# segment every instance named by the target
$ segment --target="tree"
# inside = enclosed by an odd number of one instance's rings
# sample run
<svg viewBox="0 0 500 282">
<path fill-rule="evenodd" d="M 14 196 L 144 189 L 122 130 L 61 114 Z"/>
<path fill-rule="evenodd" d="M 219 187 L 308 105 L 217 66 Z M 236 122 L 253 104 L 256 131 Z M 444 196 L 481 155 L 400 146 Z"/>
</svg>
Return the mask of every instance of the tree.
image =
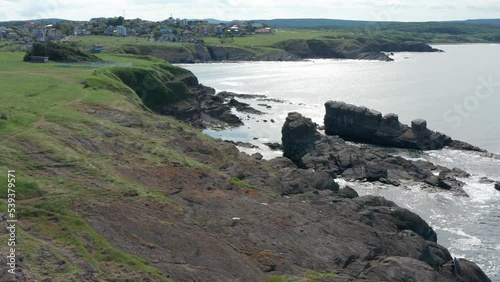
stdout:
<svg viewBox="0 0 500 282">
<path fill-rule="evenodd" d="M 155 40 L 158 40 L 162 35 L 163 34 L 159 28 L 155 28 L 153 32 L 153 36 Z"/>
<path fill-rule="evenodd" d="M 115 20 L 115 25 L 118 26 L 123 25 L 124 23 L 124 17 L 120 16 Z"/>
<path fill-rule="evenodd" d="M 107 23 L 108 25 L 119 26 L 124 24 L 124 17 L 121 16 L 117 18 L 116 17 L 114 18 L 109 18 L 107 21 Z"/>
<path fill-rule="evenodd" d="M 60 30 L 64 33 L 62 34 L 68 35 L 73 34 L 74 30 L 73 24 L 72 23 L 67 21 L 62 21 L 64 22 L 58 22 L 55 26 L 55 28 Z"/>
</svg>

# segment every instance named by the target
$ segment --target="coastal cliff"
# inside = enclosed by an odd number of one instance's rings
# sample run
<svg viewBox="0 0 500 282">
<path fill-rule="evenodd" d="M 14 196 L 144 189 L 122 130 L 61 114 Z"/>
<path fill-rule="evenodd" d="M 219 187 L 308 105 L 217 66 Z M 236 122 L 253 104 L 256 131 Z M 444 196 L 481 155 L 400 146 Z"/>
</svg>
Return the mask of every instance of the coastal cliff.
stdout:
<svg viewBox="0 0 500 282">
<path fill-rule="evenodd" d="M 3 257 L 0 269 L 3 281 L 126 281 L 300 281 L 304 279 L 315 281 L 490 281 L 478 266 L 466 260 L 453 258 L 447 249 L 439 245 L 435 231 L 417 215 L 381 197 L 367 196 L 359 197 L 355 191 L 347 187 L 339 188 L 334 171 L 303 169 L 286 157 L 267 161 L 257 154 L 251 156 L 239 152 L 235 146 L 206 136 L 187 122 L 197 125 L 202 120 L 215 119 L 227 112 L 227 103 L 214 96 L 210 89 L 200 85 L 193 73 L 152 58 L 130 58 L 140 66 L 93 70 L 50 67 L 45 76 L 35 76 L 37 83 L 59 83 L 35 95 L 26 95 L 24 85 L 8 88 L 9 101 L 24 105 L 30 122 L 19 123 L 19 117 L 7 103 L 2 109 L 2 159 L 9 159 L 9 166 L 16 169 L 19 176 L 18 213 L 19 237 L 15 263 L 19 271 L 13 276 L 7 272 L 7 262 Z M 303 138 L 317 138 L 309 120 L 292 114 L 283 132 L 304 132 Z M 36 73 L 39 67 L 25 64 L 23 73 Z M 294 150 L 313 148 L 305 141 L 296 145 Z M 0 237 L 10 236 L 2 227 Z M 0 66 L 1 73 L 8 71 Z"/>
<path fill-rule="evenodd" d="M 382 42 L 378 43 L 340 40 L 318 39 L 312 39 L 308 40 L 287 40 L 276 44 L 267 48 L 255 48 L 236 46 L 193 44 L 188 46 L 142 46 L 125 45 L 123 49 L 125 53 L 144 55 L 149 55 L 163 59 L 171 63 L 185 63 L 229 61 L 295 61 L 305 59 L 333 59 L 331 58 L 388 61 L 393 61 L 385 52 L 437 52 L 441 50 L 435 49 L 424 43 L 416 42 Z"/>
</svg>

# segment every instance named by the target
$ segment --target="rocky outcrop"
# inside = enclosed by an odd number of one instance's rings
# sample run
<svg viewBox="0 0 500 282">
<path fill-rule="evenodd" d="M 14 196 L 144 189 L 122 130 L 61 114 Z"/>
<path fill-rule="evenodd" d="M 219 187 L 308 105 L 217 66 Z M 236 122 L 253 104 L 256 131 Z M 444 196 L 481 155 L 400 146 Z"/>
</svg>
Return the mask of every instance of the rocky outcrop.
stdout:
<svg viewBox="0 0 500 282">
<path fill-rule="evenodd" d="M 357 146 L 349 144 L 337 136 L 324 136 L 317 132 L 315 124 L 308 118 L 304 117 L 298 113 L 290 113 L 282 129 L 282 139 L 284 156 L 290 159 L 301 168 L 319 170 L 339 175 L 347 179 L 373 182 L 375 181 L 398 186 L 403 181 L 413 181 L 426 184 L 436 188 L 450 190 L 460 195 L 466 195 L 462 188 L 465 184 L 457 178 L 468 177 L 467 173 L 458 169 L 453 170 L 424 161 L 413 161 L 388 154 L 381 149 L 368 146 Z M 372 128 L 373 122 L 369 117 L 363 124 L 366 128 Z M 363 111 L 364 117 L 367 112 Z"/>
<path fill-rule="evenodd" d="M 168 206 L 159 207 L 143 200 L 120 202 L 109 201 L 97 203 L 91 207 L 82 206 L 77 209 L 87 213 L 86 220 L 93 229 L 115 246 L 141 257 L 163 273 L 169 273 L 174 281 L 186 281 L 199 278 L 205 281 L 269 281 L 268 275 L 294 277 L 310 271 L 321 273 L 335 271 L 339 273 L 331 281 L 389 281 L 456 282 L 457 278 L 451 270 L 452 257 L 446 249 L 435 242 L 435 232 L 417 215 L 380 197 L 366 196 L 352 199 L 340 196 L 331 191 L 322 191 L 285 197 L 272 198 L 256 193 L 248 195 L 239 188 L 207 190 L 188 186 L 192 180 L 186 180 L 182 190 L 171 198 L 183 209 L 181 213 Z M 459 277 L 467 281 L 490 281 L 478 266 L 465 260 L 459 260 L 463 270 Z M 147 240 L 152 248 L 142 247 L 139 240 Z M 161 222 L 175 222 L 175 228 L 168 226 Z M 139 213 L 149 216 L 145 222 Z"/>
<path fill-rule="evenodd" d="M 225 99 L 241 98 L 246 99 L 262 99 L 269 98 L 265 95 L 259 94 L 242 94 L 231 92 L 226 91 L 222 91 L 217 94 L 217 95 Z"/>
<path fill-rule="evenodd" d="M 350 53 L 346 55 L 346 58 L 360 60 L 380 61 L 384 61 L 388 62 L 393 61 L 395 61 L 386 54 L 381 52 L 356 52 L 354 53 Z"/>
<path fill-rule="evenodd" d="M 288 159 L 280 158 L 267 162 L 239 153 L 225 144 L 220 149 L 238 158 L 225 165 L 222 171 L 196 170 L 181 166 L 166 167 L 152 174 L 150 168 L 143 168 L 143 174 L 137 175 L 138 167 L 127 169 L 126 174 L 133 181 L 150 184 L 155 183 L 170 196 L 171 205 L 160 205 L 153 199 L 138 198 L 127 201 L 102 201 L 95 204 L 79 204 L 75 211 L 83 213 L 89 225 L 114 246 L 147 260 L 151 266 L 164 273 L 169 273 L 174 281 L 186 281 L 199 278 L 205 281 L 268 281 L 270 276 L 302 277 L 307 272 L 323 273 L 337 271 L 333 281 L 393 281 L 402 277 L 410 281 L 434 281 L 455 282 L 457 278 L 449 266 L 453 260 L 448 250 L 436 243 L 436 232 L 419 216 L 381 197 L 371 196 L 359 197 L 355 191 L 347 187 L 339 190 L 330 173 L 299 169 Z M 460 260 L 463 270 L 460 277 L 469 281 L 488 281 L 481 269 L 471 262 Z M 178 151 L 210 151 L 211 145 L 201 141 L 193 148 L 193 142 L 182 142 Z M 276 196 L 265 191 L 275 192 Z M 185 136 L 178 136 L 181 141 Z"/>
<path fill-rule="evenodd" d="M 232 112 L 231 108 L 222 97 L 215 95 L 215 89 L 198 84 L 197 85 L 190 87 L 189 90 L 192 94 L 191 98 L 183 100 L 179 102 L 162 105 L 157 112 L 166 115 L 172 116 L 179 120 L 189 123 L 194 126 L 202 128 L 238 127 L 244 124 L 242 120 Z"/>
<path fill-rule="evenodd" d="M 281 144 L 276 142 L 268 142 L 263 144 L 265 145 L 270 148 L 270 149 L 274 151 L 278 151 L 283 150 L 283 148 Z"/>
<path fill-rule="evenodd" d="M 289 40 L 278 43 L 277 47 L 282 48 L 289 53 L 301 58 L 306 58 L 310 59 L 319 58 L 359 59 L 364 60 L 394 61 L 383 52 L 400 52 L 404 51 L 411 52 L 435 52 L 440 51 L 424 43 L 418 42 L 384 42 L 380 43 L 374 42 L 364 42 L 364 40 L 345 41 L 322 39 L 311 39 L 309 40 Z"/>
<path fill-rule="evenodd" d="M 257 115 L 261 115 L 264 113 L 260 111 L 255 109 L 248 104 L 246 103 L 240 102 L 237 100 L 233 98 L 229 100 L 228 106 L 233 107 L 238 111 L 240 112 L 252 114 Z"/>
<path fill-rule="evenodd" d="M 478 148 L 464 142 L 455 141 L 450 137 L 444 134 L 432 131 L 427 128 L 427 122 L 422 119 L 417 119 L 411 122 L 411 127 L 399 122 L 398 115 L 391 113 L 383 116 L 380 112 L 364 107 L 360 107 L 342 102 L 334 101 L 330 101 L 325 104 L 326 109 L 326 113 L 324 121 L 325 125 L 325 133 L 328 135 L 337 135 L 343 139 L 351 141 L 360 142 L 378 145 L 410 149 L 427 150 L 435 150 L 442 149 L 446 146 L 464 150 L 483 151 Z"/>
<path fill-rule="evenodd" d="M 208 49 L 206 46 L 199 44 L 195 44 L 194 47 L 195 55 L 197 60 L 202 61 L 211 61 L 212 59 L 212 58 Z"/>
<path fill-rule="evenodd" d="M 215 95 L 215 89 L 200 85 L 198 88 L 199 90 L 197 94 L 197 103 L 199 103 L 200 110 L 202 113 L 201 119 L 197 122 L 202 124 L 201 127 L 212 127 L 229 126 L 234 127 L 244 125 L 241 119 L 232 113 L 231 108 L 224 100 L 219 97 Z M 224 123 L 222 124 L 216 121 L 221 120 Z"/>
<path fill-rule="evenodd" d="M 355 273 L 364 281 L 370 281 L 373 277 L 377 277 L 375 281 L 416 281 L 420 282 L 433 281 L 466 281 L 483 282 L 492 281 L 483 273 L 479 273 L 477 265 L 471 264 L 471 262 L 464 260 L 458 260 L 463 267 L 461 273 L 453 274 L 452 262 L 448 262 L 440 267 L 438 271 L 423 262 L 414 263 L 410 263 L 412 260 L 405 257 L 396 257 L 392 256 L 382 258 L 372 264 L 356 264 L 356 268 L 352 267 L 348 270 L 354 269 Z M 359 281 L 347 275 L 341 275 L 333 281 Z M 358 269 L 364 266 L 364 269 Z"/>
<path fill-rule="evenodd" d="M 220 46 L 208 46 L 207 48 L 210 54 L 212 60 L 218 61 L 222 61 L 227 59 L 227 53 L 225 48 Z"/>
<path fill-rule="evenodd" d="M 308 118 L 303 117 L 300 113 L 289 113 L 289 114 L 282 129 L 282 140 L 284 156 L 290 159 L 301 167 L 305 165 L 301 163 L 302 159 L 305 155 L 315 151 L 317 142 L 322 139 L 316 130 L 316 125 Z"/>
<path fill-rule="evenodd" d="M 227 140 L 222 140 L 225 142 L 233 145 L 239 147 L 243 148 L 247 148 L 252 149 L 259 148 L 259 147 L 248 142 L 237 141 Z"/>
<path fill-rule="evenodd" d="M 254 59 L 255 57 L 255 53 L 247 50 L 246 49 L 231 47 L 222 47 L 226 49 L 225 50 L 227 57 L 222 60 L 235 61 L 249 61 Z"/>
<path fill-rule="evenodd" d="M 407 41 L 405 42 L 398 43 L 394 42 L 390 42 L 382 43 L 379 45 L 380 51 L 387 52 L 441 52 L 443 51 L 432 47 L 427 44 L 421 42 Z"/>
<path fill-rule="evenodd" d="M 359 197 L 359 194 L 352 188 L 348 186 L 338 190 L 338 195 L 345 198 L 353 199 Z"/>
<path fill-rule="evenodd" d="M 192 97 L 181 102 L 163 105 L 159 112 L 163 114 L 173 116 L 178 119 L 189 123 L 195 126 L 204 128 L 211 127 L 235 127 L 243 125 L 243 121 L 239 117 L 232 113 L 232 108 L 241 113 L 253 115 L 263 115 L 263 112 L 254 108 L 249 104 L 238 101 L 235 97 L 240 97 L 244 99 L 256 99 L 260 101 L 268 100 L 267 96 L 261 95 L 238 94 L 229 92 L 220 92 L 216 96 L 215 89 L 198 84 L 198 80 L 192 81 L 187 77 L 180 80 L 188 85 Z"/>
<path fill-rule="evenodd" d="M 308 192 L 324 190 L 339 191 L 339 185 L 335 182 L 333 177 L 325 172 L 316 172 L 312 170 L 294 169 L 282 169 L 283 174 L 279 191 L 281 195 L 300 194 Z"/>
</svg>

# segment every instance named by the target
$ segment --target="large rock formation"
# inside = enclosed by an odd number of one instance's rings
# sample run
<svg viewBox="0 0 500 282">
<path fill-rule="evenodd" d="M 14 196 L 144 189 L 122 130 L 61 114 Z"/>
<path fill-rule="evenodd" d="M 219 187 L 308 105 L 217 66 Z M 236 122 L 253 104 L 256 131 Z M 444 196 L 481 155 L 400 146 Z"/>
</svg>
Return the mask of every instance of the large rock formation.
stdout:
<svg viewBox="0 0 500 282">
<path fill-rule="evenodd" d="M 388 154 L 381 149 L 368 146 L 357 146 L 346 143 L 343 139 L 335 136 L 323 136 L 316 130 L 316 126 L 311 119 L 304 117 L 298 113 L 290 113 L 282 129 L 282 137 L 284 156 L 290 159 L 301 168 L 320 170 L 333 174 L 341 175 L 348 180 L 378 181 L 389 184 L 398 185 L 403 181 L 415 181 L 439 188 L 453 191 L 462 195 L 466 195 L 462 188 L 464 183 L 456 178 L 468 177 L 468 173 L 456 168 L 452 170 L 424 161 L 413 161 Z M 378 124 L 370 117 L 376 117 L 377 113 L 360 110 L 357 121 L 366 129 L 360 132 L 365 133 L 375 132 L 374 128 Z"/>
<path fill-rule="evenodd" d="M 456 147 L 463 150 L 484 151 L 478 148 L 464 142 L 456 142 L 450 137 L 444 134 L 432 131 L 427 128 L 427 122 L 422 119 L 417 119 L 412 122 L 411 127 L 403 124 L 399 122 L 398 115 L 390 113 L 383 116 L 380 112 L 364 107 L 360 107 L 342 102 L 334 101 L 330 101 L 325 104 L 326 109 L 326 113 L 324 121 L 325 125 L 325 133 L 328 135 L 337 135 L 345 140 L 368 143 L 377 145 L 411 149 L 426 150 L 435 150 L 444 148 L 445 146 Z"/>
</svg>

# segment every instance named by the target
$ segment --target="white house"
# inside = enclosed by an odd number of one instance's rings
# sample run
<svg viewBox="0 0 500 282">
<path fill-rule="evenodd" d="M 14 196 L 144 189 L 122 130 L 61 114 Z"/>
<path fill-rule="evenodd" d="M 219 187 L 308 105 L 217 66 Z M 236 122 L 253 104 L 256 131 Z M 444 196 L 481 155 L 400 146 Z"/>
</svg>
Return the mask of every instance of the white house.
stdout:
<svg viewBox="0 0 500 282">
<path fill-rule="evenodd" d="M 120 36 L 127 36 L 127 31 L 126 27 L 122 26 L 117 26 L 117 35 Z"/>
</svg>

